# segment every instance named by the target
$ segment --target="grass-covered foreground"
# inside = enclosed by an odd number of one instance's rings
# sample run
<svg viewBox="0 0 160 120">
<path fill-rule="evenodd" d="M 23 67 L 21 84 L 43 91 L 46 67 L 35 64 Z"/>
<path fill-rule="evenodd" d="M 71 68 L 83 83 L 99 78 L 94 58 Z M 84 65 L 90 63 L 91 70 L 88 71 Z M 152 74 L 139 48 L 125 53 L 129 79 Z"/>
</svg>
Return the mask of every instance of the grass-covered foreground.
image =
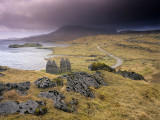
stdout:
<svg viewBox="0 0 160 120">
<path fill-rule="evenodd" d="M 160 63 L 159 62 L 160 56 L 158 51 L 160 46 L 152 43 L 158 43 L 160 40 L 155 38 L 154 34 L 140 36 L 131 34 L 132 35 L 115 35 L 87 37 L 72 41 L 68 42 L 72 45 L 68 46 L 69 47 L 54 48 L 54 55 L 70 55 L 66 57 L 71 61 L 72 67 L 72 71 L 84 71 L 90 73 L 94 73 L 94 71 L 87 70 L 89 65 L 94 62 L 102 62 L 107 64 L 111 66 L 115 64 L 116 60 L 108 56 L 97 49 L 97 46 L 104 44 L 103 49 L 123 59 L 124 63 L 117 69 L 133 71 L 143 75 L 148 82 L 144 81 L 138 81 L 125 78 L 117 74 L 110 72 L 105 71 L 101 71 L 104 77 L 104 81 L 108 83 L 108 86 L 102 86 L 97 89 L 92 88 L 95 95 L 95 99 L 84 97 L 78 93 L 72 92 L 67 92 L 65 86 L 59 86 L 54 88 L 44 89 L 37 88 L 33 83 L 36 79 L 43 77 L 48 77 L 52 79 L 59 75 L 54 75 L 45 73 L 45 70 L 39 71 L 26 71 L 22 70 L 10 69 L 4 72 L 5 76 L 0 77 L 0 82 L 7 83 L 21 82 L 30 81 L 32 84 L 27 96 L 21 96 L 17 94 L 14 90 L 4 93 L 4 99 L 2 102 L 6 100 L 11 100 L 23 102 L 31 99 L 34 100 L 46 100 L 48 110 L 47 114 L 42 116 L 28 115 L 24 115 L 16 114 L 14 115 L 0 116 L 0 119 L 7 120 L 35 120 L 39 119 L 46 120 L 160 120 L 160 86 L 158 78 L 159 78 Z M 47 91 L 49 90 L 56 90 L 62 93 L 66 97 L 65 102 L 69 102 L 72 98 L 76 98 L 78 101 L 78 108 L 77 112 L 73 113 L 67 113 L 60 110 L 54 108 L 52 100 L 39 98 L 38 93 L 42 91 Z M 62 57 L 58 57 L 53 59 L 58 63 Z M 145 41 L 139 44 L 135 42 L 136 40 Z M 128 38 L 132 40 L 132 42 L 128 42 Z M 135 46 L 140 46 L 138 47 L 130 47 L 130 45 Z M 122 46 L 118 44 L 126 44 Z M 68 81 L 64 81 L 65 84 Z"/>
</svg>

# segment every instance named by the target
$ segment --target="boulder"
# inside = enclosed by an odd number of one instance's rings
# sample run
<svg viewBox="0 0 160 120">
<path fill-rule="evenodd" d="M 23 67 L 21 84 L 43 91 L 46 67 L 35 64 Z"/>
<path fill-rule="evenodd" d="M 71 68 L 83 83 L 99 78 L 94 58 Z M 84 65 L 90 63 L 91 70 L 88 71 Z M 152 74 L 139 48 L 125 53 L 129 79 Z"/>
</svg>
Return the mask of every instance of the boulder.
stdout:
<svg viewBox="0 0 160 120">
<path fill-rule="evenodd" d="M 18 91 L 18 93 L 23 94 L 21 95 L 26 95 L 27 94 L 26 91 L 30 89 L 30 82 L 28 81 L 29 82 L 17 83 L 10 83 L 2 84 L 1 82 L 0 87 L 0 96 L 3 95 L 4 90 L 5 91 L 9 91 L 14 89 Z"/>
<path fill-rule="evenodd" d="M 46 77 L 41 78 L 37 79 L 34 83 L 37 87 L 45 89 L 46 88 L 53 87 L 57 86 L 56 82 L 51 80 L 48 78 Z"/>
<path fill-rule="evenodd" d="M 2 103 L 0 103 L 0 115 L 4 115 L 17 113 L 24 114 L 31 114 L 42 115 L 46 113 L 47 112 L 46 103 L 43 101 L 35 101 L 29 100 L 29 101 L 21 103 L 16 102 L 12 101 L 6 101 Z"/>
<path fill-rule="evenodd" d="M 94 94 L 90 88 L 88 87 L 92 87 L 99 88 L 100 86 L 101 85 L 106 86 L 107 84 L 108 83 L 104 82 L 103 77 L 99 74 L 101 73 L 97 73 L 93 75 L 83 72 L 76 72 L 69 74 L 67 78 L 67 82 L 68 80 L 66 90 L 69 91 L 74 91 L 79 93 L 87 97 L 89 97 L 94 98 Z"/>
<path fill-rule="evenodd" d="M 137 73 L 133 72 L 125 71 L 123 71 L 120 70 L 115 73 L 118 74 L 124 77 L 129 78 L 133 80 L 145 80 L 145 78 L 141 75 Z"/>
<path fill-rule="evenodd" d="M 4 115 L 17 113 L 19 111 L 19 107 L 17 103 L 12 101 L 5 101 L 7 102 L 0 103 L 0 115 Z"/>
<path fill-rule="evenodd" d="M 39 104 L 37 102 L 30 100 L 26 102 L 24 102 L 19 104 L 19 110 L 21 114 L 27 114 L 25 113 L 34 114 L 34 111 L 37 110 L 35 109 L 39 107 Z"/>
<path fill-rule="evenodd" d="M 29 82 L 25 82 L 16 84 L 12 84 L 13 86 L 13 88 L 17 89 L 18 92 L 22 95 L 27 95 L 26 91 L 30 89 L 30 82 L 28 81 Z"/>
<path fill-rule="evenodd" d="M 54 107 L 66 112 L 71 112 L 67 107 L 66 103 L 62 100 L 66 97 L 64 96 L 57 91 L 55 90 L 52 91 L 44 92 L 39 93 L 39 96 L 44 98 L 48 98 L 52 99 L 54 103 Z"/>
</svg>

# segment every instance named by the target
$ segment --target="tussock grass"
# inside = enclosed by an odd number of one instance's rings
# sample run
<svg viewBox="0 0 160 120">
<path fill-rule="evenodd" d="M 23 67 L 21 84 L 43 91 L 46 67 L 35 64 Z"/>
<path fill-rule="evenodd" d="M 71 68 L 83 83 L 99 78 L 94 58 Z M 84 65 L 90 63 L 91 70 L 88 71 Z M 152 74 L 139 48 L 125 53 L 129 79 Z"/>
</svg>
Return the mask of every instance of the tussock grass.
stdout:
<svg viewBox="0 0 160 120">
<path fill-rule="evenodd" d="M 52 79 L 58 77 L 55 75 L 45 73 L 45 70 L 41 71 L 29 71 L 10 69 L 4 72 L 6 76 L 0 78 L 0 81 L 4 83 L 11 82 L 11 83 L 18 82 L 31 81 L 32 84 L 27 96 L 19 96 L 14 90 L 4 93 L 4 100 L 10 99 L 15 100 L 22 101 L 26 101 L 30 99 L 35 100 L 45 100 L 47 103 L 48 113 L 43 116 L 25 115 L 16 114 L 14 115 L 0 116 L 0 119 L 7 120 L 60 120 L 160 120 L 160 84 L 158 84 L 142 81 L 137 81 L 122 77 L 120 75 L 105 71 L 101 71 L 104 77 L 104 79 L 110 86 L 103 86 L 98 89 L 92 88 L 95 95 L 95 99 L 87 98 L 83 96 L 78 93 L 72 92 L 68 92 L 65 90 L 65 86 L 59 86 L 54 88 L 42 89 L 37 88 L 33 83 L 37 78 L 43 77 L 48 77 Z M 116 46 L 116 43 L 122 43 L 127 45 L 131 44 L 133 45 L 137 45 L 137 43 L 129 43 L 124 40 L 131 38 L 151 42 L 156 42 L 160 41 L 160 40 L 155 38 L 156 35 L 152 34 L 144 35 L 140 36 L 135 34 L 128 34 L 123 35 L 109 35 L 91 36 L 82 38 L 72 41 L 67 42 L 67 44 L 73 44 L 70 46 L 58 48 L 54 48 L 54 54 L 71 55 L 66 57 L 71 61 L 73 71 L 85 71 L 90 73 L 92 72 L 88 70 L 88 66 L 95 61 L 86 61 L 89 59 L 97 59 L 97 62 L 103 62 L 111 66 L 117 61 L 107 56 L 96 48 L 99 45 L 105 44 L 107 45 L 101 48 L 115 55 L 120 57 L 124 60 L 124 64 L 117 69 L 125 70 L 129 70 L 134 71 L 138 73 L 143 74 L 148 81 L 155 82 L 155 77 L 159 83 L 159 67 L 157 67 L 157 63 L 159 66 L 159 61 L 160 57 L 159 53 L 153 53 L 143 50 L 133 49 Z M 77 112 L 73 113 L 67 113 L 54 108 L 52 100 L 48 99 L 44 99 L 37 97 L 40 91 L 57 90 L 61 92 L 67 98 L 63 100 L 68 103 L 72 98 L 76 98 L 78 101 L 78 108 Z M 156 46 L 144 43 L 140 43 L 139 46 L 148 47 L 151 49 L 159 49 L 159 46 Z M 50 58 L 53 59 L 58 63 L 62 57 Z M 91 57 L 91 55 L 95 55 L 95 57 Z M 68 82 L 65 79 L 64 83 Z"/>
</svg>

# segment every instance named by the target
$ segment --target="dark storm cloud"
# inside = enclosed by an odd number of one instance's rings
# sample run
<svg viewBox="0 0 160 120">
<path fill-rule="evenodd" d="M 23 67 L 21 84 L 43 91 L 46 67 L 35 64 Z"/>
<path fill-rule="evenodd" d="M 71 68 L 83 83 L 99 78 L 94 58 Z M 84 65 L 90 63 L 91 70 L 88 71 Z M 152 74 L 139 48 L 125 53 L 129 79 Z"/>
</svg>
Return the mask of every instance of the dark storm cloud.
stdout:
<svg viewBox="0 0 160 120">
<path fill-rule="evenodd" d="M 160 14 L 160 6 L 159 8 L 160 3 L 159 0 L 0 0 L 0 23 L 1 29 L 23 29 L 27 30 L 46 29 L 51 29 L 55 27 L 70 24 L 94 25 L 119 24 L 142 21 L 150 21 L 159 22 Z"/>
</svg>

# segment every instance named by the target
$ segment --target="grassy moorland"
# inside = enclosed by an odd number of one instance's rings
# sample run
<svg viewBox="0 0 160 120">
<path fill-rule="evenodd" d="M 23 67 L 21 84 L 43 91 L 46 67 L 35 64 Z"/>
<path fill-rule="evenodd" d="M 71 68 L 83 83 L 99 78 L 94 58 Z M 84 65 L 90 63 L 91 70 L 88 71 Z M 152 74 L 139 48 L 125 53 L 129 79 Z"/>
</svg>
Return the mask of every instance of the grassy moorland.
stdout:
<svg viewBox="0 0 160 120">
<path fill-rule="evenodd" d="M 14 91 L 9 91 L 4 94 L 4 100 L 26 101 L 31 99 L 36 100 L 44 100 L 38 97 L 38 94 L 40 91 L 57 90 L 66 96 L 65 102 L 69 102 L 74 96 L 78 101 L 78 109 L 76 113 L 67 113 L 54 108 L 51 100 L 45 99 L 47 103 L 48 113 L 43 116 L 26 115 L 22 115 L 18 114 L 5 116 L 0 116 L 0 119 L 7 120 L 35 120 L 39 119 L 46 120 L 108 120 L 160 120 L 160 83 L 159 79 L 160 69 L 160 52 L 159 54 L 160 46 L 158 43 L 160 39 L 156 39 L 157 35 L 152 34 L 142 35 L 142 36 L 135 34 L 126 34 L 122 35 L 113 35 L 93 36 L 82 38 L 72 41 L 66 43 L 72 45 L 65 47 L 60 47 L 54 48 L 54 55 L 70 55 L 66 57 L 71 61 L 72 67 L 72 71 L 82 71 L 91 72 L 88 70 L 88 66 L 95 61 L 104 62 L 110 66 L 115 64 L 116 60 L 107 56 L 96 48 L 99 45 L 106 45 L 101 48 L 123 59 L 124 63 L 117 69 L 128 70 L 134 71 L 143 75 L 148 82 L 142 81 L 137 81 L 126 78 L 116 74 L 105 71 L 101 71 L 104 77 L 104 79 L 110 86 L 103 86 L 98 89 L 92 88 L 95 94 L 95 99 L 87 98 L 83 96 L 78 93 L 72 92 L 68 92 L 65 90 L 65 86 L 60 86 L 55 88 L 45 89 L 45 90 L 37 88 L 32 84 L 27 96 L 20 96 Z M 10 69 L 4 72 L 5 76 L 0 78 L 0 82 L 6 83 L 11 81 L 11 83 L 16 82 L 30 81 L 33 83 L 37 78 L 44 77 L 55 78 L 57 75 L 48 74 L 43 71 L 29 71 Z M 62 57 L 50 58 L 54 59 L 58 64 L 61 58 Z M 140 41 L 142 42 L 137 42 L 137 40 Z"/>
</svg>

